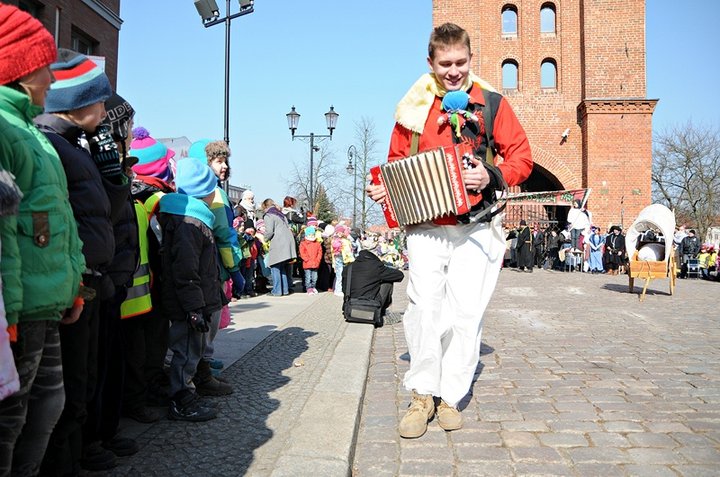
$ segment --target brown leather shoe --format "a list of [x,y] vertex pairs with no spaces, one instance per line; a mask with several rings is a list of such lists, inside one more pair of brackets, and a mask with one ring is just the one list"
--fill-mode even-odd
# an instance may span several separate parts
[[422,436],[426,432],[428,423],[433,417],[435,410],[433,396],[429,394],[425,395],[419,394],[413,390],[413,396],[407,412],[399,424],[399,433],[402,438],[417,438]]
[[460,412],[457,408],[449,406],[445,401],[441,399],[436,411],[437,413],[437,418],[439,426],[446,431],[456,430],[462,428],[463,420]]

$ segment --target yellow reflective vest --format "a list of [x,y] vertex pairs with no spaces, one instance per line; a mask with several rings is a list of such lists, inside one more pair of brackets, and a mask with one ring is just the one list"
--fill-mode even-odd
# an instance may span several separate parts
[[145,205],[136,200],[134,204],[135,208],[138,227],[140,258],[138,266],[133,277],[133,285],[128,289],[126,299],[121,305],[121,318],[124,319],[145,314],[153,309],[150,290],[151,280],[151,276],[149,264],[149,245],[147,236],[149,223],[147,210]]

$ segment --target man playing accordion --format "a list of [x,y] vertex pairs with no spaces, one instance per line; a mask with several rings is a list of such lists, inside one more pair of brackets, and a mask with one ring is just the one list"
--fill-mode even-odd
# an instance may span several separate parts
[[[428,150],[460,143],[471,144],[475,155],[462,173],[465,188],[483,196],[471,213],[463,216],[449,215],[406,227],[410,279],[408,290],[409,304],[403,319],[404,329],[411,361],[409,370],[404,377],[404,386],[413,392],[412,401],[399,426],[400,435],[405,438],[418,438],[426,432],[428,422],[437,411],[438,424],[447,431],[462,428],[462,420],[457,405],[469,391],[479,359],[483,315],[496,284],[505,248],[500,216],[491,213],[496,190],[521,183],[529,176],[533,165],[529,143],[523,129],[507,101],[469,71],[472,55],[467,31],[456,25],[447,23],[434,29],[430,37],[428,63],[432,72],[422,76],[410,89],[397,106],[388,159],[394,161]],[[378,203],[387,200],[385,186],[372,184],[367,187],[367,195]],[[446,93],[453,97],[467,93],[467,102],[460,107],[448,107]],[[496,166],[492,160],[496,151],[504,161]],[[484,117],[490,118],[490,128],[486,128]]]

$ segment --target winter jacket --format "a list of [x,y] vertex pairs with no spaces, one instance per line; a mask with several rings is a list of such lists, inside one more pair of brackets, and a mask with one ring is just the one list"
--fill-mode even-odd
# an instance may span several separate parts
[[308,240],[306,239],[301,241],[299,248],[300,250],[300,256],[303,262],[303,269],[318,269],[323,256],[322,244],[316,240]]
[[264,217],[265,223],[265,231],[264,238],[270,245],[269,251],[266,257],[265,261],[268,266],[272,266],[279,263],[296,258],[296,245],[294,237],[286,219],[282,213],[276,207],[271,207],[266,213]]
[[160,201],[158,220],[163,230],[163,240],[161,253],[163,274],[162,285],[162,311],[168,319],[177,321],[186,319],[187,314],[194,311],[200,311],[207,316],[221,309],[226,300],[222,291],[212,229],[214,217],[205,203],[197,199],[178,193],[165,194]]
[[699,240],[696,235],[691,236],[687,235],[682,241],[680,245],[679,250],[681,255],[688,255],[693,257],[698,254],[700,248],[700,244]]
[[[403,272],[399,270],[385,266],[381,260],[374,254],[367,250],[362,250],[355,261],[350,265],[345,267],[343,271],[343,289],[350,298],[364,298],[375,299],[380,289],[381,283],[391,283],[403,281],[404,276]],[[349,290],[347,286],[347,277],[348,273],[353,273]]]
[[113,283],[116,287],[127,286],[131,286],[134,273],[137,268],[140,255],[138,233],[138,224],[135,212],[134,199],[129,194],[127,200],[120,212],[119,220],[114,224],[115,252],[114,256],[106,271]]
[[3,284],[3,293],[8,324],[12,325],[19,322],[55,317],[59,320],[63,311],[71,306],[77,293],[85,263],[81,250],[82,246],[68,198],[68,187],[66,177],[56,152],[48,140],[32,123],[33,117],[40,113],[41,108],[33,105],[28,96],[8,87],[0,86],[0,168],[14,174],[16,183],[24,195],[20,205],[19,214],[0,218],[0,235],[2,243],[2,257],[0,262]]
[[[533,166],[530,146],[524,131],[506,99],[498,93],[488,92],[489,104],[485,105],[485,101],[481,86],[474,82],[468,91],[470,101],[467,110],[475,113],[482,122],[482,113],[480,106],[489,107],[493,123],[492,134],[498,154],[504,158],[503,162],[497,166],[509,187],[522,183],[531,173]],[[454,145],[453,128],[447,121],[440,126],[438,121],[443,113],[441,108],[442,98],[435,97],[423,129],[423,133],[419,136],[418,152]],[[413,132],[396,122],[391,138],[388,156],[388,161],[392,161],[410,156]],[[473,142],[476,156],[485,158],[486,147],[483,126],[474,137],[465,139]],[[456,217],[451,214],[433,221],[436,225],[453,225],[457,223]]]
[[115,184],[102,177],[89,152],[80,145],[80,139],[84,133],[80,127],[64,119],[52,114],[43,114],[34,119],[39,129],[46,135],[58,153],[67,177],[69,195],[79,234],[83,242],[83,251],[88,269],[95,271],[104,272],[113,259],[115,252],[114,224],[118,222],[127,203],[130,190],[130,184]]

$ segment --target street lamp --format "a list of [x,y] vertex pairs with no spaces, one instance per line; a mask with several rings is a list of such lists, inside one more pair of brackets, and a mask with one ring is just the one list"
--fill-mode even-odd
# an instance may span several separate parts
[[297,138],[302,139],[309,139],[310,147],[310,173],[309,196],[310,206],[316,214],[314,199],[313,182],[314,166],[313,162],[314,158],[314,152],[320,151],[319,147],[315,145],[315,139],[327,139],[332,140],[332,135],[337,123],[339,114],[335,111],[333,106],[330,106],[330,110],[325,113],[326,122],[329,135],[319,135],[311,132],[309,135],[296,135],[295,132],[299,124],[300,114],[296,112],[295,106],[292,106],[291,111],[286,114],[288,122],[288,126],[291,132],[292,140]]
[[[354,229],[356,225],[356,204],[357,170],[358,166],[357,161],[357,151],[354,145],[350,145],[347,152],[348,158],[348,164],[346,168],[347,172],[353,174],[353,187],[352,191],[353,199],[353,218],[352,225]],[[355,163],[352,162],[355,157]]]
[[[224,140],[229,146],[229,104],[230,82],[230,27],[232,19],[252,13],[254,10],[254,0],[239,0],[240,11],[230,16],[230,6],[231,0],[226,0],[226,16],[223,18],[219,18],[220,14],[217,4],[214,0],[195,0],[194,4],[202,20],[204,27],[208,28],[221,23],[225,23],[225,74],[224,97]],[[227,192],[229,188],[229,180],[226,180],[223,185],[224,190]]]

